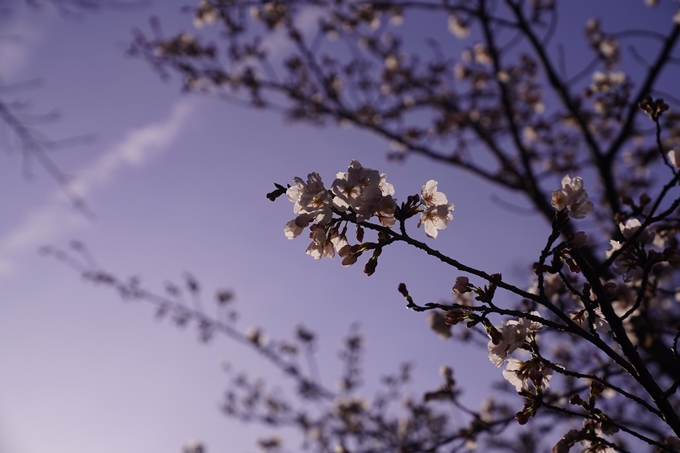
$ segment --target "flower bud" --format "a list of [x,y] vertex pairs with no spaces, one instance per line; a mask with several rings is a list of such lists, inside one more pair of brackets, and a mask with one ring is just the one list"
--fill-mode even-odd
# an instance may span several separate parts
[[569,400],[569,403],[573,405],[582,405],[584,402],[580,396],[581,395],[575,394],[571,396]]
[[341,263],[343,267],[345,267],[353,265],[357,261],[359,256],[361,256],[362,252],[360,251],[355,253],[351,253],[346,256],[345,257]]
[[517,420],[518,424],[523,425],[527,423],[530,417],[530,416],[523,411],[519,412],[515,415],[516,422]]
[[598,381],[593,380],[590,384],[590,393],[593,395],[597,396],[601,394],[605,389],[605,388],[604,384]]
[[471,291],[471,286],[467,277],[463,276],[460,276],[456,278],[455,284],[452,289],[453,292],[459,294],[463,294]]
[[364,268],[364,273],[366,273],[368,277],[369,276],[373,275],[377,267],[378,261],[378,260],[373,257],[371,257],[367,262]]

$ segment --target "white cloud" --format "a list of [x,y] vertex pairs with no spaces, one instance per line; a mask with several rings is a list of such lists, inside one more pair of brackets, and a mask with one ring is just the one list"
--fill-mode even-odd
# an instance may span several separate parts
[[118,169],[124,166],[140,167],[152,157],[165,149],[177,136],[189,115],[192,109],[188,101],[180,101],[174,106],[170,115],[165,121],[149,125],[129,133],[122,142],[100,157],[97,161],[78,172],[78,178],[69,187],[73,194],[82,197],[87,197],[94,190],[107,184]]
[[[101,189],[113,182],[117,171],[126,167],[140,167],[147,163],[151,158],[167,149],[169,144],[180,134],[193,108],[189,101],[182,100],[176,103],[167,119],[161,122],[151,124],[132,131],[118,144],[112,147],[92,163],[76,172],[78,176],[69,187],[70,192],[84,198],[91,198],[97,189]],[[45,204],[29,212],[22,221],[10,231],[0,237],[0,275],[8,275],[17,270],[12,258],[24,251],[42,246],[67,232],[85,227],[91,223],[81,214],[75,211],[61,191],[55,190]]]

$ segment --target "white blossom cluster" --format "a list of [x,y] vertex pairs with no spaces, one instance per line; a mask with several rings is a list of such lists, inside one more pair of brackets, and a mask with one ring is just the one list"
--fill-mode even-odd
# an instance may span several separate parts
[[[625,282],[630,282],[641,270],[638,264],[639,262],[638,251],[635,246],[629,246],[627,249],[617,255],[614,259],[612,269],[616,274],[621,275]],[[642,225],[638,219],[632,218],[627,220],[625,224],[621,223],[619,225],[622,234],[626,240],[630,240],[632,237]],[[649,244],[653,239],[653,235],[646,231],[644,231],[637,236],[636,243],[642,245]],[[612,239],[610,242],[611,249],[607,251],[605,255],[609,260],[615,252],[622,248],[623,243]]]
[[[536,388],[546,389],[552,376],[552,369],[535,359],[523,361],[513,358],[508,358],[508,356],[526,343],[530,335],[534,335],[543,327],[540,323],[522,318],[517,320],[504,320],[501,326],[495,328],[500,334],[500,341],[491,339],[488,344],[489,360],[499,368],[507,361],[506,369],[502,373],[504,378],[514,385],[517,392],[524,390],[530,390],[530,383]],[[535,311],[531,315],[539,317],[539,313]]]
[[[489,356],[490,361],[498,367],[502,366],[508,355],[516,350],[525,343],[527,335],[532,332],[536,332],[542,328],[541,324],[523,318],[518,320],[504,320],[501,326],[497,328],[503,339],[497,344],[490,340],[488,344]],[[532,312],[531,315],[539,316],[539,312]]]
[[[386,181],[386,175],[369,168],[364,168],[358,161],[352,160],[347,172],[338,173],[330,188],[326,189],[319,174],[315,172],[309,174],[306,181],[298,177],[294,177],[295,185],[287,189],[286,194],[289,200],[294,203],[294,212],[298,216],[285,225],[284,232],[288,239],[293,239],[300,235],[306,227],[310,228],[312,242],[306,252],[316,259],[334,257],[335,253],[344,258],[343,265],[352,265],[356,260],[356,254],[350,254],[350,246],[344,232],[340,232],[333,214],[353,214],[357,223],[376,217],[382,226],[390,228],[396,224],[395,214],[397,207],[393,185]],[[422,188],[418,210],[421,214],[419,226],[423,225],[427,235],[432,238],[437,237],[438,230],[446,228],[452,217],[453,205],[448,203],[447,197],[437,190],[438,182],[430,179]]]
[[452,218],[453,205],[448,203],[446,195],[437,190],[438,185],[437,181],[430,180],[422,187],[421,196],[425,206],[420,219],[418,226],[424,225],[425,233],[432,238],[436,238],[438,234],[438,229],[445,229],[448,223]]

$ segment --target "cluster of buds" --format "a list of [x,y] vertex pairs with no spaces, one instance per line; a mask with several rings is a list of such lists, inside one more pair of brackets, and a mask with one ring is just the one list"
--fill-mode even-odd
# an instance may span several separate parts
[[652,120],[657,120],[662,114],[669,109],[669,105],[662,99],[658,97],[655,101],[651,96],[647,95],[643,100],[638,103],[638,107],[648,115],[649,115]]

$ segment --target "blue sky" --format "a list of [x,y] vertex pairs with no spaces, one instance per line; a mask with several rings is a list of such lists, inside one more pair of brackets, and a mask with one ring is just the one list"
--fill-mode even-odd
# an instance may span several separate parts
[[[219,364],[225,359],[235,367],[278,383],[280,376],[250,352],[223,339],[202,346],[193,330],[183,331],[166,322],[154,321],[150,307],[122,302],[114,292],[86,283],[68,267],[37,255],[41,245],[65,246],[74,238],[86,243],[104,267],[122,276],[139,275],[148,287],[161,289],[167,280],[179,281],[187,270],[199,278],[209,298],[215,288],[230,288],[236,293],[243,327],[260,325],[271,337],[287,337],[300,322],[320,334],[319,356],[324,384],[336,385],[338,339],[358,320],[367,339],[367,382],[396,368],[401,361],[415,362],[416,389],[437,385],[439,365],[451,364],[472,405],[487,393],[486,381],[500,378],[500,373],[481,352],[440,340],[426,327],[425,316],[407,311],[395,287],[404,281],[420,302],[446,300],[458,273],[418,252],[399,245],[384,250],[376,275],[366,278],[359,265],[343,269],[338,260],[317,262],[305,255],[306,239],[286,240],[282,226],[293,217],[292,204],[282,198],[273,204],[264,197],[274,182],[289,183],[293,178],[317,170],[328,184],[353,159],[387,174],[399,200],[419,191],[424,182],[433,178],[455,206],[454,219],[431,245],[466,263],[498,273],[520,286],[529,285],[526,269],[540,250],[548,228],[540,218],[511,213],[491,201],[494,194],[519,205],[525,202],[465,176],[416,157],[403,164],[386,161],[387,143],[357,130],[289,125],[273,113],[251,110],[179,92],[177,81],[161,82],[143,62],[125,57],[132,27],[145,27],[151,14],[158,15],[167,30],[190,29],[191,19],[176,13],[185,2],[160,3],[134,12],[105,11],[74,21],[61,18],[48,8],[35,12],[20,6],[1,28],[22,38],[18,42],[0,43],[0,75],[7,84],[39,79],[38,86],[18,91],[12,98],[30,101],[31,112],[61,111],[59,121],[38,127],[53,139],[92,134],[94,141],[54,152],[54,161],[73,178],[72,188],[84,197],[95,216],[90,221],[74,210],[52,179],[34,162],[32,179],[24,178],[22,153],[11,149],[0,156],[0,287],[2,315],[0,319],[0,453],[178,451],[189,439],[200,439],[213,451],[253,451],[258,430],[222,417],[217,408],[227,382]],[[414,231],[415,237],[426,239],[423,231]],[[12,140],[3,129],[0,140]]]

